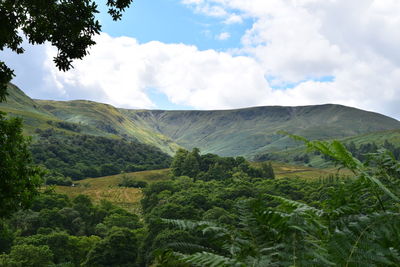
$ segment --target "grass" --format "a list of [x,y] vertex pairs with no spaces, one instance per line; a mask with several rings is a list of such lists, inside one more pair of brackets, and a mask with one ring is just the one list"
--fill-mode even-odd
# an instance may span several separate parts
[[[276,178],[297,178],[310,179],[314,179],[322,177],[326,177],[330,175],[338,173],[337,168],[325,168],[321,169],[298,165],[294,165],[278,162],[271,162],[275,173]],[[343,175],[350,175],[351,173],[347,170],[340,170],[339,173]]]
[[129,188],[119,187],[118,185],[124,176],[140,181],[144,181],[148,183],[151,183],[164,180],[169,179],[169,169],[164,169],[160,170],[155,170],[120,174],[96,178],[89,178],[79,181],[73,186],[55,186],[55,192],[65,194],[73,198],[81,194],[89,196],[93,201],[97,203],[104,199],[135,213],[140,213],[140,201],[143,195],[142,193],[142,189],[138,188]]

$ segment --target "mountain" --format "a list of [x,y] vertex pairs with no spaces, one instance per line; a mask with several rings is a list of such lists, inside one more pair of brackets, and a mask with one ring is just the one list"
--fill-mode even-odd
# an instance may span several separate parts
[[136,141],[154,146],[171,155],[180,147],[169,138],[153,131],[139,126],[130,120],[117,109],[110,105],[83,100],[71,101],[65,101],[33,100],[27,96],[24,92],[14,85],[10,84],[8,87],[8,93],[7,102],[0,103],[0,111],[6,112],[12,116],[22,117],[24,121],[24,129],[26,134],[32,135],[36,136],[37,129],[43,130],[50,129],[56,129],[64,131],[68,134],[85,134],[103,137],[120,139],[121,138]]
[[189,149],[197,146],[203,153],[214,153],[224,156],[236,156],[240,155],[250,157],[267,151],[272,152],[279,152],[299,145],[287,137],[276,133],[282,130],[311,139],[338,139],[380,131],[400,129],[400,122],[392,118],[376,113],[334,104],[292,107],[271,106],[229,110],[197,111],[134,110],[117,108],[110,105],[84,100],[66,101],[32,100],[15,86],[10,86],[9,90],[10,94],[8,103],[0,103],[0,109],[25,118],[28,133],[34,133],[36,127],[41,129],[57,127],[69,130],[68,124],[76,125],[81,133],[114,138],[125,138],[132,139],[159,147],[163,151],[171,154],[180,146]]
[[311,139],[322,139],[341,138],[378,131],[396,129],[400,129],[400,122],[392,118],[376,113],[339,105],[328,104],[323,105],[292,107],[283,107],[279,106],[250,108],[231,110],[207,111],[173,111],[151,110],[120,110],[133,121],[145,128],[155,131],[169,137],[178,144],[187,148],[197,147],[204,151],[226,156],[242,155],[249,156],[265,151],[279,151],[299,144],[286,137],[276,133],[282,130]]
[[85,100],[67,101],[59,101],[37,100],[35,101],[44,109],[58,119],[68,122],[92,127],[104,135],[114,135],[126,138],[133,138],[140,142],[152,145],[158,147],[163,151],[172,155],[179,147],[173,140],[166,136],[151,129],[141,127],[141,125],[131,120],[118,109],[110,105]]

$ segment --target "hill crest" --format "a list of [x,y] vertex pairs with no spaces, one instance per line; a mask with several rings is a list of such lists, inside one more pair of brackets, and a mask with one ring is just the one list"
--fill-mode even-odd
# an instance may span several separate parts
[[[39,100],[32,100],[15,86],[10,86],[10,102],[0,104],[0,109],[23,116],[32,129],[36,127],[44,127],[43,123],[32,123],[32,115],[40,116],[44,119],[50,119],[75,123],[87,127],[86,133],[97,135],[129,137],[144,143],[155,145],[164,151],[171,154],[180,146],[187,148],[199,147],[204,153],[214,153],[224,156],[250,156],[267,150],[272,151],[278,151],[297,145],[293,141],[284,136],[278,135],[277,132],[282,130],[311,139],[321,139],[342,138],[379,131],[400,129],[400,122],[394,119],[378,113],[335,104],[310,105],[306,106],[264,106],[223,110],[153,110],[116,108],[111,105],[85,100],[61,101]],[[15,97],[23,95],[26,97]],[[37,108],[32,110],[33,106]]]

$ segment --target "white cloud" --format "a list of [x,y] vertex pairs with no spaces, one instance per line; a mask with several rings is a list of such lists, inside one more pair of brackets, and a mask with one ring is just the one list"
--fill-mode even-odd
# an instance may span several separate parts
[[[98,37],[96,46],[91,50],[91,54],[83,60],[74,64],[75,69],[66,73],[58,72],[51,61],[52,48],[45,46],[37,49],[30,48],[23,60],[7,55],[6,62],[11,62],[17,69],[17,79],[28,86],[36,86],[41,94],[34,97],[64,99],[84,98],[132,108],[151,108],[156,107],[148,95],[150,89],[156,89],[166,95],[171,102],[201,109],[232,108],[259,105],[302,105],[328,103],[338,103],[376,111],[400,118],[400,87],[400,56],[398,49],[400,42],[398,31],[400,27],[400,2],[393,0],[267,0],[183,0],[184,4],[190,5],[196,11],[219,19],[225,24],[231,18],[239,23],[244,18],[255,21],[242,37],[241,46],[226,52],[211,50],[200,51],[196,47],[183,44],[165,44],[157,41],[141,44],[134,39],[126,37],[114,38],[104,33]],[[293,88],[282,90],[272,89],[265,77],[269,77],[274,85],[295,84]],[[318,82],[318,77],[333,76],[334,80],[327,82]],[[221,39],[229,37],[220,35]]]
[[90,50],[90,54],[81,61],[74,62],[74,69],[67,72],[61,72],[57,70],[51,60],[56,52],[51,46],[44,46],[46,57],[41,71],[46,74],[47,87],[57,89],[58,95],[57,99],[72,99],[83,98],[112,104],[119,107],[138,108],[155,108],[156,106],[148,96],[149,89],[154,88],[166,95],[171,102],[203,109],[229,108],[263,104],[271,90],[263,76],[263,72],[258,63],[249,57],[233,56],[227,53],[212,50],[200,51],[195,47],[182,44],[166,44],[155,41],[143,44],[139,44],[135,39],[127,37],[113,38],[106,34],[102,34],[96,38],[97,44]]
[[[393,0],[356,0],[352,1],[340,0],[246,0],[205,0],[189,5],[195,8],[215,6],[226,11],[226,15],[221,20],[222,24],[229,16],[237,15],[255,20],[252,26],[242,37],[242,46],[238,51],[256,60],[260,65],[266,77],[272,77],[272,85],[297,84],[294,88],[283,90],[274,90],[270,93],[268,104],[296,105],[326,103],[340,103],[380,112],[400,118],[400,109],[395,106],[400,100],[399,76],[400,70],[400,55],[398,51],[400,40],[398,33],[400,26],[400,2]],[[335,81],[327,82],[314,82],[314,78],[333,76]]]
[[235,24],[239,23],[239,24],[243,22],[243,18],[240,16],[236,14],[230,14],[224,21],[225,24]]
[[229,32],[223,32],[221,33],[215,37],[217,38],[215,39],[223,41],[229,39],[231,36]]

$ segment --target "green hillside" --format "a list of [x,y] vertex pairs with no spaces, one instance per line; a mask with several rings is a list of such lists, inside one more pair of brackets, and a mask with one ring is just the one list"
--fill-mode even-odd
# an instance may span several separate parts
[[[170,139],[163,135],[154,131],[140,127],[126,117],[117,109],[109,105],[105,104],[82,100],[74,101],[65,101],[33,100],[17,87],[10,84],[8,90],[9,95],[6,102],[0,103],[0,111],[6,112],[11,116],[15,116],[22,117],[24,121],[24,129],[27,134],[36,136],[36,130],[57,129],[64,131],[68,134],[85,134],[119,139],[121,138],[128,139],[155,146],[159,148],[164,152],[169,154],[173,154],[179,146]],[[78,131],[71,130],[70,128],[76,128]],[[68,127],[75,125],[76,127]]]
[[[269,107],[259,107],[231,110],[199,111],[128,110],[116,108],[110,105],[83,100],[67,101],[32,100],[16,87],[10,84],[8,103],[0,103],[0,109],[15,115],[22,116],[25,121],[27,134],[35,134],[35,129],[59,128],[69,134],[85,134],[115,138],[122,138],[156,146],[168,154],[173,154],[179,146],[189,149],[196,147],[200,148],[203,153],[214,153],[223,156],[236,156],[240,155],[250,157],[265,153],[286,153],[297,147],[298,143],[285,136],[276,133],[281,130],[303,136],[309,139],[341,139],[355,136],[366,135],[359,142],[371,139],[383,140],[382,131],[394,130],[390,133],[396,140],[400,126],[400,122],[392,118],[376,113],[339,105],[330,104],[310,106],[290,107],[273,106]],[[79,129],[78,133],[74,132],[75,128]]]
[[49,113],[17,87],[9,83],[7,91],[9,95],[7,97],[7,102],[0,102],[0,111],[7,112],[11,116],[15,116],[22,117],[25,123],[24,128],[25,132],[29,134],[33,134],[35,128],[43,128],[41,129],[49,128],[49,126],[46,122],[50,120],[57,120],[53,115]]
[[282,130],[311,139],[322,139],[341,138],[378,131],[393,129],[400,129],[400,122],[396,120],[380,114],[339,105],[326,104],[314,106],[292,107],[260,107],[232,110],[210,111],[176,111],[146,110],[142,111],[134,110],[121,110],[122,113],[127,114],[129,118],[145,128],[151,129],[169,137],[182,146],[188,148],[198,147],[204,152],[209,152],[227,156],[243,155],[248,156],[267,151],[282,151],[289,147],[297,146],[297,144],[287,137],[277,134],[278,131]]
[[105,135],[114,135],[127,138],[131,138],[143,143],[153,145],[159,148],[166,153],[173,154],[179,146],[177,145],[169,138],[160,133],[155,132],[150,129],[143,128],[128,118],[116,108],[110,105],[83,100],[69,101],[64,102],[60,101],[36,100],[37,103],[44,109],[59,119],[68,122],[90,126]]
[[370,133],[349,137],[343,139],[341,140],[345,143],[353,142],[357,145],[374,142],[378,145],[383,145],[386,140],[398,146],[400,146],[400,129],[395,129],[397,130],[378,131]]
[[[6,112],[10,116],[22,117],[25,134],[33,136],[33,141],[31,149],[35,163],[43,165],[50,170],[49,179],[68,183],[68,179],[81,179],[87,177],[95,177],[120,173],[124,171],[144,170],[164,168],[169,166],[170,156],[160,150],[161,146],[171,154],[175,149],[167,146],[154,145],[155,141],[159,141],[156,135],[151,133],[147,134],[154,139],[144,142],[141,135],[130,132],[128,126],[124,128],[113,121],[116,117],[122,122],[127,119],[122,117],[116,109],[110,106],[91,102],[85,107],[85,101],[77,101],[79,105],[67,102],[65,106],[63,102],[33,100],[14,85],[9,84],[7,102],[0,104],[0,110]],[[50,103],[61,106],[59,107],[50,106]]]

